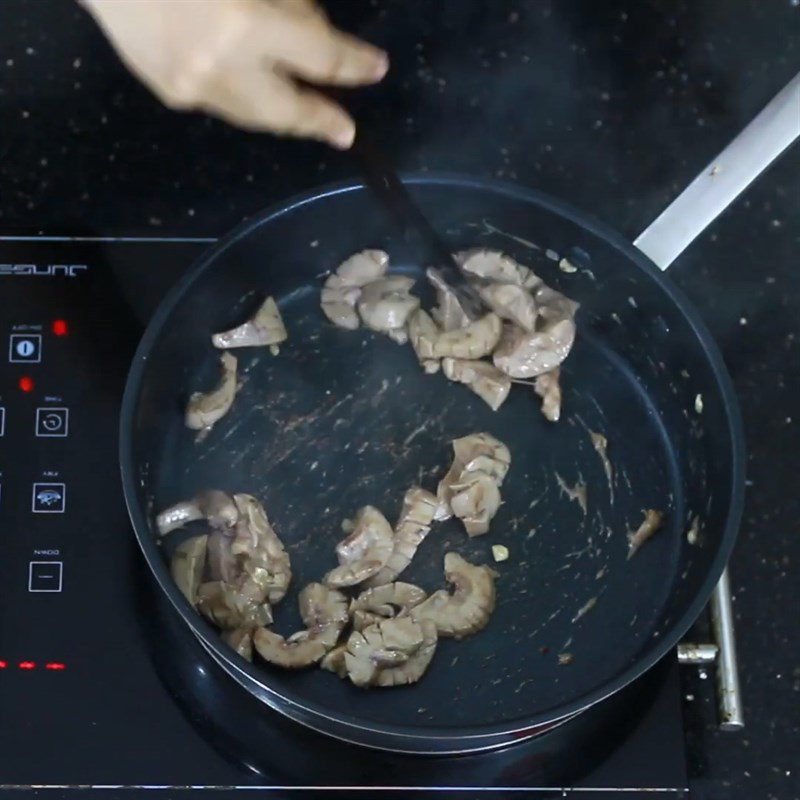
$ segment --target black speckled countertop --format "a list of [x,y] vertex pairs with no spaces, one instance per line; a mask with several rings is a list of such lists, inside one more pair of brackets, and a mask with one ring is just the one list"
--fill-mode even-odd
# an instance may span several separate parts
[[[800,2],[796,0],[608,0],[454,0],[432,3],[427,0],[333,1],[327,7],[341,25],[387,47],[394,63],[385,85],[357,97],[361,117],[395,154],[402,168],[455,170],[502,177],[565,197],[633,238],[800,68]],[[800,280],[800,148],[790,150],[676,262],[669,273],[701,310],[721,346],[740,396],[748,439],[748,495],[743,525],[731,566],[747,728],[736,735],[716,731],[712,681],[690,667],[685,675],[687,724],[697,797],[800,798],[800,645],[797,596],[800,535],[797,477],[800,472]],[[348,158],[320,146],[240,133],[212,120],[166,111],[124,71],[86,15],[69,0],[4,0],[0,6],[0,233],[218,235],[270,202],[354,171]]]

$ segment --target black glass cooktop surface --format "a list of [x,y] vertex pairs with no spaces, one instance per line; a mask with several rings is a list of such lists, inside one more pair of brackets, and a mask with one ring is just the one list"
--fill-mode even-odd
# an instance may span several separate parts
[[657,788],[670,796],[685,796],[687,783],[677,666],[672,658],[630,689],[612,713],[594,709],[599,733],[570,747],[566,725],[536,742],[522,743],[492,754],[441,759],[392,756],[338,743],[290,724],[258,705],[221,671],[155,592],[129,526],[117,466],[118,413],[128,365],[142,331],[158,300],[212,240],[137,239],[107,240],[0,239],[0,567],[0,787],[7,794],[37,790],[48,796],[214,793],[214,797],[251,790],[282,796],[560,796],[573,790],[595,797],[637,797]]

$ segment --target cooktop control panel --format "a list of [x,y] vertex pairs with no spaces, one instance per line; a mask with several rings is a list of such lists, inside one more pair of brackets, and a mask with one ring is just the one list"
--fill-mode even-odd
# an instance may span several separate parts
[[65,680],[67,672],[85,670],[87,660],[94,658],[88,645],[91,627],[104,619],[102,608],[110,603],[109,565],[126,560],[113,548],[128,547],[131,538],[119,485],[116,451],[118,410],[128,366],[146,320],[155,304],[201,248],[195,243],[152,249],[144,245],[89,242],[5,242],[0,243],[0,564],[3,601],[0,605],[0,671],[4,683],[23,672],[26,678],[20,689],[51,679]]

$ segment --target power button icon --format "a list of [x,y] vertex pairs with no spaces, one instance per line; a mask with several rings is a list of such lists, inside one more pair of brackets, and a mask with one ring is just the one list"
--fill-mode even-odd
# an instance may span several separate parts
[[41,360],[42,342],[42,338],[41,334],[12,334],[10,337],[9,350],[9,363],[39,363]]

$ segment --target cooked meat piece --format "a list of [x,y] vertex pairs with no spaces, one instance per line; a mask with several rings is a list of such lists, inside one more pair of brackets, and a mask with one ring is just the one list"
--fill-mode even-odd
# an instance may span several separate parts
[[509,377],[492,365],[484,361],[444,358],[441,365],[445,376],[449,379],[466,385],[495,411],[500,407],[507,397],[511,388],[511,381]]
[[434,352],[436,341],[440,333],[439,328],[428,313],[419,307],[408,316],[408,333],[413,348],[421,363],[435,358]]
[[410,609],[422,602],[426,597],[425,591],[414,585],[402,582],[395,582],[366,590],[351,602],[350,609],[355,630],[362,630],[372,624],[379,622],[383,618],[390,618],[406,615]]
[[576,329],[574,319],[578,304],[556,291],[542,284],[536,290],[534,295],[538,312],[536,327],[532,333],[514,325],[507,326],[493,356],[494,365],[513,378],[530,378],[553,370],[560,365],[570,352],[574,342]]
[[482,432],[455,439],[452,443],[454,454],[454,460],[460,462],[465,470],[472,470],[481,469],[488,472],[501,485],[510,467],[511,457],[509,449],[505,444],[486,432]]
[[347,651],[344,656],[348,677],[356,686],[368,686],[377,683],[378,673],[384,669],[396,667],[407,662],[424,644],[425,636],[421,625],[408,617],[385,619],[360,631],[353,631],[347,641]]
[[542,322],[542,327],[533,333],[529,333],[515,326],[507,326],[493,355],[493,361],[496,367],[513,378],[530,378],[553,370],[560,365],[569,353],[575,339],[575,322],[571,319],[563,319],[551,324]]
[[233,583],[240,570],[237,560],[232,551],[232,546],[234,535],[233,530],[222,530],[216,529],[209,534],[207,552],[208,574],[211,581],[222,581],[226,583]]
[[240,518],[235,528],[235,536],[231,545],[231,552],[241,561],[243,573],[247,576],[242,585],[247,590],[252,585],[254,594],[262,593],[270,603],[275,604],[283,598],[291,582],[291,568],[289,556],[269,521],[263,507],[254,496],[246,494],[235,494],[234,499],[240,513]]
[[[504,444],[487,433],[477,433],[453,441],[454,459],[451,468],[439,484],[437,491],[439,506],[434,518],[440,520],[449,518],[454,510],[451,503],[455,495],[463,495],[457,503],[459,510],[467,515],[469,523],[465,520],[468,530],[478,531],[486,525],[496,511],[500,501],[499,495],[491,491],[485,478],[489,477],[497,490],[502,484],[510,464],[510,452]],[[473,484],[478,484],[473,490],[469,489]]]
[[462,481],[451,485],[450,507],[454,515],[462,520],[467,534],[471,537],[482,535],[488,532],[491,521],[499,509],[501,499],[499,490],[496,482],[490,475],[480,470],[462,472]]
[[461,265],[464,271],[477,277],[496,282],[521,286],[527,289],[534,289],[543,282],[528,268],[521,265],[512,258],[499,251],[482,248],[475,248],[455,254],[455,258]]
[[256,630],[253,639],[256,651],[262,659],[276,665],[289,669],[294,669],[307,667],[321,660],[329,648],[320,640],[314,637],[306,630],[300,631],[294,634],[287,639],[268,629],[261,627]]
[[645,516],[642,523],[635,532],[629,532],[628,537],[629,549],[627,559],[632,558],[641,546],[648,540],[662,527],[663,521],[663,516],[662,512],[652,509],[648,509],[643,512]]
[[450,287],[435,270],[428,269],[426,273],[429,281],[436,290],[438,307],[432,310],[432,316],[442,331],[449,332],[458,330],[465,327],[470,323],[470,319],[463,310],[457,297]]
[[229,353],[223,353],[220,359],[222,370],[220,383],[216,388],[207,393],[195,392],[190,396],[185,413],[185,425],[192,430],[208,430],[228,412],[232,405],[237,391],[237,359]]
[[423,640],[418,650],[410,656],[408,660],[397,666],[384,668],[378,671],[374,685],[385,687],[400,685],[406,685],[417,682],[426,671],[432,659],[436,649],[438,638],[437,628],[434,622],[427,620],[421,620],[420,625],[423,635]]
[[405,570],[410,563],[417,549],[430,531],[430,526],[438,507],[437,497],[421,488],[415,486],[408,490],[404,497],[401,512],[394,529],[392,551],[384,566],[365,582],[366,586],[374,587],[389,583]]
[[539,316],[547,322],[552,324],[565,319],[573,319],[579,307],[578,303],[570,299],[561,293],[544,284],[540,284],[536,289],[534,295]]
[[219,349],[276,345],[286,340],[288,335],[276,303],[272,297],[267,297],[252,318],[241,325],[226,331],[212,335],[212,344]]
[[178,503],[162,511],[156,518],[156,524],[160,537],[193,521],[206,519],[213,528],[231,528],[238,519],[238,510],[232,498],[227,494],[218,490],[207,490],[199,493],[193,498]]
[[408,343],[408,331],[404,328],[396,328],[398,329],[393,329],[386,332],[387,336],[391,339],[398,344],[403,345]]
[[206,560],[208,535],[204,534],[192,537],[186,540],[175,549],[171,561],[171,574],[176,584],[189,603],[194,605],[196,601],[197,590],[201,582]]
[[370,329],[391,334],[393,338],[407,341],[404,329],[410,314],[419,307],[419,299],[409,293],[415,282],[414,278],[402,275],[389,275],[364,286],[357,304],[358,310],[364,324]]
[[444,566],[446,579],[454,588],[452,594],[445,590],[437,590],[425,601],[410,611],[412,618],[419,621],[428,620],[434,622],[440,636],[449,636],[459,639],[475,633],[485,627],[495,606],[495,595],[494,580],[497,574],[488,567],[470,564],[458,554],[450,552],[445,555]]
[[553,422],[559,421],[561,408],[560,368],[556,367],[554,370],[537,376],[534,383],[534,390],[537,395],[542,398],[541,410],[546,419]]
[[377,573],[386,563],[393,551],[393,530],[381,512],[372,506],[366,506],[359,510],[354,521],[354,528],[351,534],[335,547],[340,566],[332,570],[324,576],[323,582],[330,587],[337,588],[356,585]]
[[239,628],[222,632],[222,638],[232,649],[246,660],[252,663],[253,657],[253,628]]
[[494,312],[490,312],[479,319],[463,327],[456,330],[442,332],[437,339],[434,348],[434,354],[436,358],[449,357],[467,359],[477,359],[490,354],[498,343],[502,332],[502,324],[500,319]]
[[252,495],[236,494],[233,499],[238,518],[234,528],[214,529],[208,537],[207,556],[209,582],[201,585],[198,591],[198,609],[211,621],[225,629],[267,624],[272,618],[270,604],[277,603],[285,595],[292,577],[289,557],[271,526],[261,505]]
[[537,310],[535,301],[529,290],[521,286],[509,283],[488,283],[477,287],[479,294],[488,307],[503,319],[511,322],[526,331],[533,332],[535,328],[537,316]]
[[339,327],[353,331],[359,327],[360,321],[355,307],[361,292],[361,287],[347,284],[339,275],[334,273],[328,277],[321,291],[321,308],[330,321]]
[[326,654],[320,661],[320,667],[325,670],[333,672],[343,679],[347,677],[347,670],[345,662],[345,654],[347,651],[346,643],[335,647]]
[[257,603],[250,597],[245,596],[238,587],[221,581],[209,581],[200,585],[197,592],[197,607],[205,617],[222,629],[233,629],[243,627],[255,627],[269,624],[273,621],[269,603]]
[[342,631],[349,621],[348,604],[348,598],[343,594],[335,589],[331,589],[319,583],[311,583],[300,592],[298,600],[301,617],[311,636],[331,648],[335,646]]
[[379,250],[365,250],[355,254],[342,263],[334,274],[327,278],[321,294],[321,308],[331,322],[340,327],[353,330],[359,327],[359,317],[354,308],[361,294],[361,287],[380,278],[385,274],[388,263],[388,254]]

